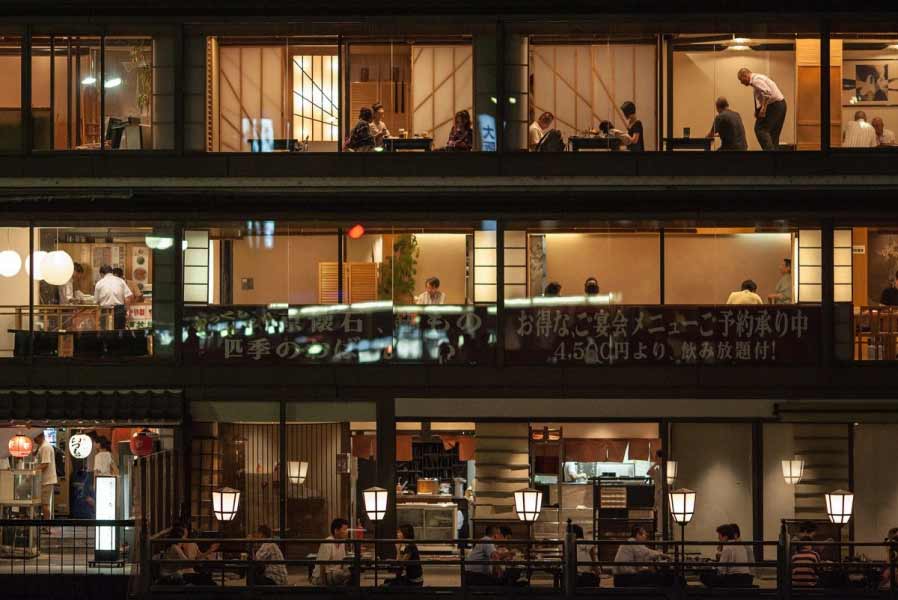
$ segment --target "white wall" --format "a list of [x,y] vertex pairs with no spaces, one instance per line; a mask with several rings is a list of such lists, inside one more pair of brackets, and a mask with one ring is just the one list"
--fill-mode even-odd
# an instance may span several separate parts
[[[854,508],[855,540],[860,541],[882,541],[891,527],[898,527],[898,480],[895,476],[895,460],[898,455],[898,425],[892,424],[886,425],[862,424],[854,428],[854,481],[855,503]],[[864,549],[864,553],[885,560],[885,552],[872,549]]]
[[751,88],[742,85],[736,77],[740,68],[746,67],[754,72],[767,75],[775,81],[785,97],[788,110],[780,141],[788,144],[795,143],[796,85],[796,68],[794,51],[762,52],[734,52],[730,51],[714,52],[676,52],[674,54],[673,75],[673,128],[675,136],[682,136],[684,127],[691,127],[691,137],[700,137],[707,134],[716,115],[715,102],[718,96],[724,96],[728,99],[731,109],[740,113],[746,130],[746,136],[750,150],[760,150],[754,131],[754,102]]
[[[752,486],[751,425],[731,423],[674,423],[671,429],[671,458],[678,461],[678,471],[675,488],[685,487],[697,492],[695,516],[686,529],[686,540],[712,541],[717,539],[716,528],[721,524],[738,523],[744,540],[752,538]],[[715,553],[715,546],[701,547],[702,555],[713,557]]]
[[466,299],[466,283],[465,279],[467,246],[465,234],[415,234],[420,249],[415,278],[415,289],[417,294],[425,291],[425,282],[427,278],[434,276],[440,278],[440,290],[446,294],[446,304],[464,304]]
[[413,46],[412,51],[412,132],[431,132],[436,147],[444,146],[452,128],[455,113],[462,110],[473,113],[473,70],[472,47],[467,45],[453,46]]
[[[794,429],[792,424],[780,423],[768,423],[763,425],[763,483],[764,527],[763,536],[765,540],[778,540],[781,520],[794,518],[795,510],[795,487],[786,483],[782,473],[781,460],[794,457]],[[771,560],[776,559],[776,547],[765,547],[765,558]]]

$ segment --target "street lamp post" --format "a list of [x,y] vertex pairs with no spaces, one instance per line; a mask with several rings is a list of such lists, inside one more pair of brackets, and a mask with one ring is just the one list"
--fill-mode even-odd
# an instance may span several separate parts
[[690,522],[694,515],[696,498],[696,492],[685,488],[681,488],[676,490],[669,492],[669,501],[670,513],[676,523],[680,525],[681,533],[681,543],[680,556],[681,576],[685,581],[685,526]]
[[[386,515],[388,504],[388,493],[386,489],[375,487],[364,490],[363,495],[366,513],[371,521],[375,523],[382,521]],[[374,565],[375,587],[378,586],[378,560],[377,544],[375,543]]]

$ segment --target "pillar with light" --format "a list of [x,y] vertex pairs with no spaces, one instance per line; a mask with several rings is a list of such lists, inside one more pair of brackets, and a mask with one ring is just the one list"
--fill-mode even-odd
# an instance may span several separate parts
[[781,461],[783,476],[787,484],[792,485],[798,484],[803,476],[803,472],[805,464],[803,459],[796,457],[792,459],[785,459]]
[[[364,502],[366,513],[369,519],[376,524],[384,519],[386,515],[388,506],[388,494],[387,490],[379,487],[372,487],[363,491]],[[378,584],[378,570],[377,553],[375,549],[375,565],[374,574],[375,580],[374,582],[375,588]]]
[[681,488],[676,490],[670,491],[668,496],[670,513],[675,522],[680,525],[681,533],[681,546],[680,550],[681,572],[681,577],[685,576],[685,532],[685,526],[690,522],[694,515],[696,498],[696,492],[685,488]]

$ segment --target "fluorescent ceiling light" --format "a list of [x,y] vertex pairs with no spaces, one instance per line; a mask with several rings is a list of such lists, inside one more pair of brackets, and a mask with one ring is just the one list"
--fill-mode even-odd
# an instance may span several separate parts
[[122,79],[118,77],[114,77],[105,81],[104,86],[106,88],[112,88],[120,86],[122,83]]
[[84,78],[81,82],[82,85],[94,85],[97,81],[95,77],[88,75],[88,76]]

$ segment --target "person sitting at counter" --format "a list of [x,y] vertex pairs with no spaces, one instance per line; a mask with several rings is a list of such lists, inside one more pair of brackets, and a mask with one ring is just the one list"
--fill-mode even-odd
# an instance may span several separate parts
[[793,588],[805,588],[814,587],[818,584],[819,578],[816,565],[821,562],[821,557],[814,549],[812,543],[816,527],[811,521],[800,525],[798,538],[795,543],[796,549],[791,558],[792,569],[791,574],[791,580]]
[[[256,575],[255,582],[260,585],[288,585],[288,573],[285,563],[270,563],[257,566],[258,571]],[[284,561],[284,556],[278,545],[272,542],[263,542],[255,552],[254,561]],[[259,524],[254,537],[262,539],[273,539],[273,534],[271,527],[265,524]]]
[[590,296],[597,296],[600,292],[600,288],[597,279],[594,277],[590,277],[585,280],[584,286],[584,291],[585,295]]
[[[479,540],[474,546],[467,558],[468,562],[491,561],[499,561],[506,560],[509,556],[508,550],[498,549],[495,543],[504,539],[504,537],[499,529],[493,526],[487,526],[484,537]],[[496,586],[502,583],[498,575],[500,570],[498,565],[478,564],[465,564],[465,576],[468,585],[481,586]]]
[[429,277],[425,282],[425,291],[415,297],[415,303],[418,305],[443,305],[445,302],[445,294],[439,290],[440,284],[440,280],[436,277]]
[[555,118],[551,112],[545,111],[529,126],[528,133],[529,147],[531,151],[536,151],[544,137],[550,130]]
[[544,296],[549,297],[557,297],[561,295],[561,291],[562,287],[560,283],[554,281],[549,283],[546,287],[544,291]]
[[354,152],[368,152],[373,151],[376,145],[375,137],[372,135],[370,125],[373,120],[373,112],[371,108],[367,107],[361,107],[359,114],[359,119],[352,129],[348,138],[345,144],[345,149]]
[[722,96],[716,99],[715,108],[718,113],[713,122],[712,127],[706,137],[711,138],[719,136],[721,143],[719,151],[744,151],[748,149],[743,122],[739,113],[730,109],[727,98]]
[[346,548],[345,543],[333,543],[333,541],[342,541],[348,538],[350,524],[346,519],[338,518],[333,520],[330,527],[331,535],[319,547],[316,557],[317,563],[313,571],[312,584],[320,586],[341,586],[349,584],[351,577],[351,570],[347,564],[319,564],[323,562],[343,561],[346,557]]
[[473,147],[473,131],[472,122],[470,114],[467,110],[462,110],[455,113],[454,122],[445,149],[447,151],[471,151]]
[[[643,544],[649,539],[646,529],[641,526],[635,526],[628,542],[641,542],[636,544],[624,544],[620,545],[614,558],[615,563],[647,563],[665,558],[664,553],[647,547]],[[623,565],[614,567],[614,586],[619,587],[642,586],[653,586],[666,585],[665,577],[649,565]]]
[[[527,585],[527,580],[523,576],[523,571],[520,566],[504,565],[500,565],[498,569],[499,580],[502,585]],[[499,550],[505,552],[505,556],[503,560],[510,561],[520,554],[515,549],[508,547],[504,547]],[[501,539],[508,540],[513,538],[513,533],[511,528],[507,526],[500,526],[499,529],[501,535]]]
[[[214,586],[215,582],[209,573],[198,572],[186,564],[172,565],[162,564],[160,568],[160,583],[171,585],[193,585]],[[163,555],[163,559],[180,561],[205,560],[205,557],[197,553],[193,553],[193,558],[188,555],[189,549],[186,553],[184,549],[194,545],[180,540],[172,544],[168,547]],[[167,534],[170,539],[182,540],[188,537],[188,530],[180,525],[174,525]]]
[[390,586],[394,585],[405,586],[423,586],[423,571],[420,561],[420,556],[418,548],[414,542],[415,534],[413,526],[409,524],[402,524],[397,531],[397,539],[402,540],[397,546],[397,560],[401,563],[397,571],[396,577],[385,581],[385,585]]
[[381,148],[384,144],[384,139],[391,136],[389,129],[383,119],[385,112],[383,104],[379,102],[372,104],[372,119],[369,124],[369,128],[375,143],[375,147]]
[[881,295],[880,303],[887,306],[898,306],[898,272],[896,272],[894,280],[890,286],[884,289]]
[[760,305],[764,304],[763,300],[757,293],[757,285],[754,281],[749,279],[742,282],[740,291],[731,293],[728,298],[726,304],[731,305]]
[[877,141],[877,146],[892,146],[896,145],[896,138],[894,132],[884,127],[884,120],[880,117],[874,117],[871,122],[872,125],[876,133]]
[[722,547],[718,561],[723,564],[714,571],[703,573],[700,578],[703,584],[709,587],[750,587],[754,581],[749,566],[745,565],[731,566],[725,563],[747,563],[751,562],[745,546],[732,544],[736,539],[736,532],[730,524],[718,526],[716,531]]
[[111,265],[104,265],[100,267],[101,278],[97,281],[94,291],[95,300],[101,308],[113,308],[115,329],[125,329],[127,316],[126,303],[133,294],[124,280],[114,275]]

